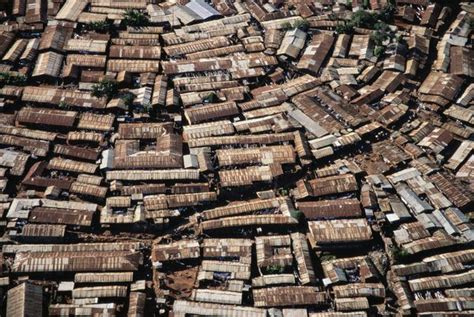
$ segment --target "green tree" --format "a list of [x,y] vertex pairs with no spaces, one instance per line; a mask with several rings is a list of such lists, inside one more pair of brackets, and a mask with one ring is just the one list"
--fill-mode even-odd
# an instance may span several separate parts
[[203,102],[208,103],[214,103],[218,101],[218,97],[216,93],[214,92],[210,92],[212,93],[208,93],[210,94],[206,96],[203,100]]
[[380,12],[378,15],[378,19],[387,23],[393,21],[394,16],[396,12],[396,6],[394,2],[389,2]]
[[290,25],[292,24],[288,22],[284,22],[282,25],[282,30],[287,31],[293,29],[292,25]]
[[88,23],[87,25],[87,29],[100,33],[106,33],[110,30],[111,26],[111,24],[109,21],[103,20],[101,21],[97,21]]
[[92,86],[92,94],[94,97],[101,98],[106,97],[107,100],[109,100],[116,96],[118,93],[118,83],[114,80],[108,79],[104,79],[100,82]]
[[402,249],[395,245],[393,245],[391,249],[392,254],[394,259],[396,263],[403,263],[408,261],[410,256],[410,254],[404,249]]
[[381,46],[385,40],[389,37],[385,32],[377,30],[371,34],[371,39],[377,46]]
[[351,21],[351,24],[355,27],[359,27],[368,28],[372,29],[377,22],[377,18],[375,14],[368,12],[364,10],[359,10],[353,14]]
[[310,27],[310,23],[305,19],[301,20],[299,20],[295,23],[294,28],[297,28],[303,31],[307,31]]
[[302,212],[298,210],[293,210],[295,211],[290,211],[290,215],[294,218],[299,221],[302,221],[304,219],[304,215],[303,212]]
[[284,268],[282,266],[278,265],[269,265],[271,266],[267,266],[265,270],[267,274],[280,274],[284,272]]
[[336,256],[332,254],[325,252],[326,253],[322,253],[319,258],[320,258],[321,263],[323,262],[330,261],[336,259]]
[[134,94],[130,92],[125,92],[121,97],[121,99],[124,103],[126,107],[130,110],[132,110],[133,106],[133,102],[135,98],[135,96]]
[[377,58],[381,58],[385,53],[385,48],[382,46],[376,46],[373,53],[374,53],[374,54]]
[[124,15],[122,22],[125,26],[139,27],[143,27],[149,25],[149,20],[147,16],[142,12],[138,10],[127,10]]
[[12,73],[8,72],[0,72],[0,84],[1,86],[6,85],[25,86],[27,82],[27,78],[25,75]]
[[58,105],[59,108],[62,109],[69,109],[71,106],[67,103],[63,101],[61,101]]
[[340,23],[342,24],[338,24],[335,29],[338,34],[351,34],[354,32],[354,28],[352,24],[350,23]]

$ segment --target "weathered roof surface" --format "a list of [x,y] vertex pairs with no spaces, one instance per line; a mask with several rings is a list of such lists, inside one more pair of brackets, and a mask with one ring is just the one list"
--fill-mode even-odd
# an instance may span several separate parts
[[310,284],[314,284],[316,281],[316,277],[312,262],[311,257],[310,249],[305,235],[300,233],[292,233],[291,235],[293,251],[297,264],[298,271],[299,275],[299,279],[302,285]]
[[105,177],[109,180],[177,180],[181,179],[186,180],[199,180],[199,170],[194,170],[178,169],[174,170],[170,170],[153,170],[141,171],[137,170],[131,171],[108,171]]
[[283,174],[282,170],[281,165],[277,164],[271,164],[273,165],[252,166],[240,169],[227,170],[223,170],[219,171],[219,177],[221,181],[221,186],[226,187],[248,186],[255,183],[264,182],[271,182],[275,178]]
[[474,272],[473,270],[462,273],[450,275],[434,276],[429,277],[413,279],[408,282],[412,291],[419,291],[433,289],[437,289],[452,288],[458,286],[465,285],[471,283],[474,279]]
[[130,292],[129,300],[129,304],[127,316],[136,317],[144,316],[145,312],[146,302],[146,294],[141,292]]
[[32,102],[52,104],[58,105],[62,103],[71,106],[87,108],[105,108],[106,104],[104,99],[100,99],[93,97],[91,93],[77,90],[63,89],[58,89],[57,87],[45,86],[41,87],[31,86],[26,86],[23,92],[22,100],[26,102]]
[[311,43],[307,47],[304,52],[297,65],[297,67],[304,70],[308,70],[314,73],[318,73],[326,57],[331,49],[333,44],[335,40],[333,36],[325,34],[320,34],[313,37]]
[[372,232],[365,219],[342,219],[340,220],[329,220],[311,221],[308,223],[310,232],[316,244],[321,245],[335,243],[347,243],[368,241],[372,239]]
[[154,46],[140,46],[136,45],[132,46],[118,45],[113,45],[110,47],[109,58],[128,59],[146,59],[150,60],[155,59],[160,59],[161,51],[160,47]]
[[21,123],[30,124],[43,124],[55,126],[69,127],[73,126],[76,120],[77,112],[71,111],[65,111],[52,109],[30,108],[25,107],[20,110],[16,116],[16,120]]
[[111,285],[109,286],[101,286],[89,287],[75,288],[72,292],[73,298],[102,298],[100,297],[106,298],[127,297],[128,293],[128,286],[123,286]]
[[301,286],[297,287],[293,286],[289,286],[285,287],[278,287],[255,289],[252,291],[256,307],[270,307],[304,305],[323,305],[326,301],[326,294],[323,292],[319,292],[317,287]]
[[198,241],[192,240],[180,240],[170,244],[158,244],[154,245],[152,252],[153,261],[169,261],[200,258],[200,246]]
[[53,304],[49,306],[49,311],[51,315],[58,315],[62,314],[75,315],[80,315],[87,316],[105,314],[109,315],[113,315],[117,313],[117,308],[115,303],[110,303],[103,305],[91,305],[87,306],[79,304]]
[[41,223],[64,224],[68,225],[91,226],[94,214],[94,211],[75,210],[58,208],[51,208],[37,207],[32,209],[29,215],[29,220],[34,223]]
[[76,39],[70,38],[67,42],[65,46],[65,50],[68,51],[76,51],[92,53],[106,53],[108,41],[104,40],[82,39]]
[[334,293],[336,298],[345,298],[370,297],[374,297],[385,298],[385,287],[380,283],[352,283],[345,285],[337,285],[333,287]]
[[117,271],[136,271],[142,262],[142,255],[140,252],[126,251],[118,251],[98,252],[91,251],[87,252],[29,252],[25,253],[21,252],[17,253],[12,268],[13,272],[58,272]]
[[230,217],[221,219],[205,221],[201,223],[203,230],[213,230],[221,228],[236,227],[248,226],[271,225],[293,225],[297,224],[297,220],[289,216],[281,215],[253,215],[249,216],[244,216]]
[[474,50],[464,47],[452,46],[450,51],[451,59],[450,68],[450,72],[456,75],[458,75],[470,77],[474,77]]
[[30,224],[26,224],[22,229],[21,235],[24,237],[56,237],[56,238],[60,237],[64,237],[66,229],[66,225],[52,225]]
[[128,282],[133,282],[133,272],[123,272],[103,273],[76,273],[74,276],[74,283],[107,283]]
[[227,166],[245,164],[284,164],[295,163],[295,152],[292,146],[286,145],[288,146],[271,146],[260,148],[238,149],[220,150],[216,150],[216,153],[220,166]]
[[239,110],[235,102],[226,102],[222,103],[203,105],[185,109],[184,112],[186,119],[192,124],[214,120],[233,116],[239,113]]
[[36,285],[28,282],[24,282],[8,291],[8,295],[6,303],[6,312],[7,316],[33,316],[37,314],[37,312],[42,310],[43,304],[43,287],[40,285]]
[[204,239],[201,246],[202,246],[203,256],[205,258],[223,258],[230,257],[249,258],[251,257],[253,241],[248,239]]
[[304,213],[307,219],[314,219],[347,218],[358,217],[362,216],[362,211],[360,203],[357,199],[340,199],[338,200],[308,201],[308,202],[303,201],[297,203],[297,208]]
[[[431,72],[420,87],[419,92],[427,97],[421,96],[421,101],[434,102],[443,106],[452,101],[453,101],[459,92],[462,84],[463,84],[463,79],[455,75],[447,74],[439,72]],[[432,97],[437,97],[437,99],[430,99],[430,95]]]
[[67,0],[63,7],[59,11],[56,16],[56,19],[61,20],[76,21],[78,18],[80,14],[85,8],[87,6],[88,2],[87,0]]
[[130,242],[100,243],[89,243],[67,244],[32,244],[10,245],[6,245],[2,246],[2,252],[5,253],[30,252],[70,252],[74,253],[81,252],[106,252],[117,251],[136,250],[140,248],[141,244],[138,242]]
[[209,303],[195,302],[183,300],[176,300],[173,305],[173,313],[178,316],[184,316],[187,314],[209,314],[207,315],[217,314],[224,317],[244,317],[242,316],[251,317],[265,317],[267,314],[265,309],[249,307],[230,305],[219,304]]
[[238,292],[219,290],[194,289],[191,296],[191,299],[201,302],[207,302],[223,304],[228,304],[241,305],[243,296],[241,292]]
[[311,188],[313,196],[322,196],[340,193],[355,191],[358,189],[358,185],[354,176],[350,174],[332,176],[311,180],[307,182]]
[[202,214],[203,219],[212,219],[250,213],[261,210],[279,209],[284,203],[288,203],[284,199],[280,198],[269,198],[271,199],[254,200],[243,202],[235,202],[229,205],[212,209],[205,210]]
[[139,60],[135,59],[109,59],[107,63],[107,71],[117,72],[126,71],[134,73],[158,72],[160,65],[158,61],[149,59],[143,59]]

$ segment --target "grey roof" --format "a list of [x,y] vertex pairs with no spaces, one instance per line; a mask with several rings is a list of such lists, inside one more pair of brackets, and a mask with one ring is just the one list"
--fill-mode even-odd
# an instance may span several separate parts
[[204,20],[214,16],[220,16],[220,13],[217,11],[211,6],[206,2],[203,0],[191,0],[187,5],[186,3],[186,7],[191,10],[196,14],[202,19]]
[[412,190],[407,186],[404,184],[399,184],[396,188],[397,192],[400,196],[402,200],[415,214],[419,214],[424,212],[433,210],[433,207],[425,201],[420,199],[413,190]]

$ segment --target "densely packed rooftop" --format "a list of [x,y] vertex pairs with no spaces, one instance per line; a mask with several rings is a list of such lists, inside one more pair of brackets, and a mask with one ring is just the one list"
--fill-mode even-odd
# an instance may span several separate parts
[[221,316],[274,317],[474,316],[474,229],[471,219],[474,209],[474,5],[470,2],[417,0],[174,0],[0,0],[0,316]]

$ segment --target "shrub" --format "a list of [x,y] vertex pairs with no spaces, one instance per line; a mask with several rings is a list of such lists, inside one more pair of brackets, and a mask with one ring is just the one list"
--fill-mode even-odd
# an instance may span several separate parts
[[271,265],[265,268],[266,272],[266,273],[271,274],[280,274],[284,272],[284,268],[282,266],[278,265]]
[[126,26],[139,27],[143,27],[148,25],[149,24],[149,20],[147,16],[142,12],[137,10],[127,10],[124,15],[124,20],[123,18],[122,23]]
[[128,92],[123,95],[122,95],[121,99],[124,103],[126,107],[127,107],[130,111],[133,105],[133,102],[135,98],[135,95],[132,93],[130,92]]
[[377,19],[376,15],[363,10],[359,10],[353,14],[351,21],[351,23],[354,27],[373,28],[376,23],[377,23]]
[[92,95],[98,98],[101,98],[106,97],[108,101],[118,94],[118,84],[115,80],[107,79],[103,79],[100,83],[93,85],[92,90]]
[[374,42],[375,44],[380,46],[387,39],[391,37],[391,35],[390,31],[388,27],[385,23],[381,22],[375,25],[375,31],[371,34],[371,38]]
[[410,255],[405,249],[401,249],[397,246],[393,245],[395,246],[392,246],[392,253],[394,260],[398,263],[400,263],[407,262],[410,256]]
[[378,15],[378,19],[385,22],[389,22],[393,21],[394,15],[396,11],[396,6],[394,3],[390,3],[382,9]]
[[290,215],[297,220],[300,221],[304,219],[304,215],[303,212],[302,212],[298,210],[293,210],[295,211],[290,211]]
[[288,22],[284,22],[282,25],[282,29],[285,31],[293,29],[292,25],[290,25],[292,24]]
[[310,23],[306,20],[304,19],[296,22],[294,28],[297,28],[303,31],[307,31],[310,27]]
[[376,46],[373,53],[374,53],[374,54],[377,58],[381,58],[384,54],[385,52],[385,48],[382,46]]
[[1,86],[6,85],[11,85],[22,86],[26,85],[27,79],[27,77],[21,74],[15,74],[8,72],[0,72],[0,84]]
[[218,97],[216,93],[212,92],[202,100],[204,101],[202,102],[209,103],[214,103],[218,101]]
[[323,262],[330,261],[336,259],[336,256],[332,254],[328,253],[324,253],[320,255],[320,260],[321,264]]
[[59,108],[62,109],[68,109],[72,106],[67,103],[63,101],[61,101],[58,105]]
[[108,21],[104,20],[103,21],[99,21],[93,22],[87,24],[87,29],[100,33],[107,33],[110,29],[111,25]]
[[335,29],[338,34],[352,34],[354,30],[354,27],[349,23],[344,23],[342,24],[338,24]]

